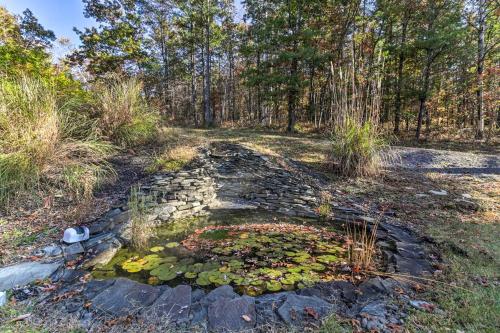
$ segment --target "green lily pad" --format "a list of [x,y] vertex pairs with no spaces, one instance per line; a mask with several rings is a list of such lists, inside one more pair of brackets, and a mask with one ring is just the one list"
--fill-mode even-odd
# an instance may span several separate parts
[[164,250],[164,247],[162,246],[157,246],[150,248],[150,251],[153,252],[159,252]]
[[266,286],[267,290],[272,291],[278,291],[282,289],[282,286],[280,282],[276,281],[268,281],[267,283],[266,281]]
[[150,273],[152,276],[156,276],[159,279],[163,281],[167,281],[175,279],[177,277],[177,273],[173,264],[167,263],[168,264],[163,264],[152,270]]
[[198,275],[198,273],[194,272],[186,272],[184,275],[185,278],[189,279],[193,279],[197,277]]
[[211,284],[211,283],[208,278],[208,272],[200,272],[202,273],[198,274],[198,278],[196,280],[196,284],[200,285],[201,286],[207,286]]
[[339,261],[339,259],[337,256],[333,255],[323,255],[316,257],[316,259],[319,262],[327,264],[334,263]]
[[179,246],[180,244],[177,242],[170,242],[166,244],[165,243],[165,247],[170,248],[174,248]]

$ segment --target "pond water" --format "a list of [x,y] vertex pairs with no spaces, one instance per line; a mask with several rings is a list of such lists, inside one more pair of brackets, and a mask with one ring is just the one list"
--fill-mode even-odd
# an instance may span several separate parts
[[319,281],[329,281],[337,278],[339,267],[346,257],[344,238],[333,230],[320,228],[316,220],[293,217],[257,210],[215,210],[208,216],[174,221],[157,229],[156,235],[147,250],[138,251],[128,248],[122,248],[106,266],[96,267],[92,273],[95,278],[108,278],[123,276],[143,283],[176,285],[181,283],[209,289],[222,285],[229,284],[241,293],[254,296],[262,293],[299,288],[313,284]]

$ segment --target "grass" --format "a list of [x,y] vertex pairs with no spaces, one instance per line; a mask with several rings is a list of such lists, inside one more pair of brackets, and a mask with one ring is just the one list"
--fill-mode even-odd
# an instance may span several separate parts
[[59,98],[54,88],[41,81],[26,77],[15,80],[2,80],[0,87],[0,159],[0,205],[7,206],[13,200],[23,195],[31,196],[38,192],[50,192],[50,188],[64,188],[77,198],[89,197],[96,186],[112,174],[112,169],[105,159],[113,150],[110,145],[93,137],[80,138],[71,135],[77,132],[76,128],[88,124],[70,124],[68,114],[75,112],[67,107],[73,104]]
[[98,116],[98,126],[104,135],[116,144],[127,147],[136,146],[147,143],[156,136],[159,119],[158,113],[148,105],[142,94],[142,86],[141,82],[133,78],[127,79],[122,79],[118,77],[112,77],[106,81],[100,82],[93,87],[94,93],[94,107]]
[[349,263],[353,269],[354,272],[358,272],[362,270],[369,270],[373,268],[373,259],[377,249],[375,243],[376,241],[377,231],[380,219],[376,219],[373,225],[369,229],[366,221],[364,221],[360,227],[347,223],[346,235],[348,239],[348,257]]
[[195,158],[198,153],[197,148],[205,143],[203,132],[192,131],[188,130],[173,128],[165,128],[160,131],[159,137],[162,139],[163,148],[161,152],[153,154],[151,162],[149,164],[145,169],[146,172],[151,174],[160,171],[164,171],[168,172],[181,170]]
[[362,123],[357,122],[349,118],[342,125],[335,127],[331,140],[331,149],[330,160],[335,171],[344,176],[352,177],[367,176],[374,176],[380,174],[383,164],[383,158],[382,151],[388,146],[377,130],[376,126],[369,121]]
[[136,187],[132,187],[128,203],[129,208],[131,212],[131,242],[133,247],[138,250],[143,250],[147,248],[150,240],[153,236],[154,232],[154,228],[151,222],[147,219],[148,203],[152,202],[152,197],[141,194],[140,188]]

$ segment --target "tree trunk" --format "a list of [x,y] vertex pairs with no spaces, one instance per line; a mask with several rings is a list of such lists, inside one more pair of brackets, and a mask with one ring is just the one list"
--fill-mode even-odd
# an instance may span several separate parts
[[[195,60],[196,62],[195,56],[195,52],[194,41],[191,46],[190,62],[191,82],[191,95],[190,112],[193,118],[195,126],[198,126],[199,123],[196,111],[196,85]],[[192,22],[190,25],[190,32],[192,35],[193,27]]]
[[424,115],[426,115],[426,102],[429,85],[430,73],[430,69],[432,61],[431,51],[428,51],[426,64],[424,69],[423,76],[423,85],[422,90],[420,94],[419,100],[420,102],[417,122],[416,137],[416,141],[420,140],[421,129]]
[[485,43],[486,7],[486,0],[479,0],[478,7],[478,42],[477,65],[477,90],[476,94],[477,120],[477,124],[476,139],[483,139],[484,135],[484,112],[483,108],[484,104],[483,91],[483,73],[485,50]]
[[407,11],[402,25],[402,34],[400,48],[399,52],[398,67],[398,76],[396,89],[395,108],[394,133],[398,135],[400,131],[401,111],[401,94],[403,87],[403,71],[405,58],[404,49],[406,41],[407,28],[409,20],[409,11]]
[[[204,82],[205,80],[204,89],[204,95],[203,93],[204,101],[204,115],[205,127],[213,127],[213,116],[211,106],[211,66],[210,43],[210,25],[211,21],[209,15],[207,15],[205,26],[205,33],[206,37],[205,44],[205,55],[206,59],[205,61],[205,65]],[[210,0],[209,1],[208,7],[210,7]]]

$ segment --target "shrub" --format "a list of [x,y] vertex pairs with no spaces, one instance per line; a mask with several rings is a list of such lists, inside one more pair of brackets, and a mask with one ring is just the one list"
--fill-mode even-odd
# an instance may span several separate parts
[[98,115],[99,121],[98,125],[103,134],[112,141],[122,146],[133,146],[146,143],[155,136],[159,119],[158,113],[151,109],[146,102],[142,95],[142,84],[134,78],[126,79],[120,79],[117,77],[112,77],[105,82],[98,83],[93,87],[95,98],[95,107]]
[[109,145],[95,138],[74,138],[74,133],[83,133],[82,126],[87,126],[88,122],[71,120],[69,106],[74,104],[68,102],[62,103],[56,94],[56,90],[46,82],[26,77],[15,80],[2,79],[0,86],[0,182],[0,204],[4,205],[15,195],[41,190],[46,186],[64,187],[78,196],[90,196],[94,187],[110,174],[113,169],[103,160],[113,148]]
[[330,159],[336,171],[345,176],[368,176],[378,174],[381,170],[383,159],[383,150],[388,147],[385,141],[381,136],[374,125],[369,121],[361,123],[349,117],[342,125],[335,127],[331,141],[331,148]]

